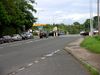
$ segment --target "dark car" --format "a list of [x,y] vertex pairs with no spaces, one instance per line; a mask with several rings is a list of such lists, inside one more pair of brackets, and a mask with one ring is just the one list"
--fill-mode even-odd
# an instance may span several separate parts
[[88,36],[89,34],[89,32],[83,31],[82,32],[81,30],[80,35],[84,36]]
[[39,37],[42,38],[48,38],[49,34],[49,32],[47,31],[40,31]]
[[54,32],[52,31],[50,31],[49,34],[49,36],[54,36]]

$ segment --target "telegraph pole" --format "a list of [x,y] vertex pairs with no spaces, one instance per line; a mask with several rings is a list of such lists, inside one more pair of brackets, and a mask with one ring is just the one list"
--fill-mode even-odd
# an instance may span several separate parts
[[97,0],[97,10],[98,22],[98,26],[99,36],[100,34],[100,23],[99,12],[99,0]]
[[94,35],[93,34],[93,6],[92,5],[93,1],[91,0],[90,1],[90,36]]

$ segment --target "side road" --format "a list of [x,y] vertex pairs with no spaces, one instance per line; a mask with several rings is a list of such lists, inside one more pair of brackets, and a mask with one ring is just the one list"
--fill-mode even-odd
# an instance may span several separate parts
[[65,50],[72,55],[77,59],[80,61],[87,63],[93,66],[94,67],[100,72],[100,54],[98,54],[92,53],[87,50],[84,48],[80,47],[80,43],[85,39],[83,38],[81,38],[67,45],[67,47],[65,47]]

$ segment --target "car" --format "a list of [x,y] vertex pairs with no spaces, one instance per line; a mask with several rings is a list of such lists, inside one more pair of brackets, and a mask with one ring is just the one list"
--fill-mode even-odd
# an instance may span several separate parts
[[89,34],[90,33],[86,31],[82,31],[81,30],[80,35],[84,36],[88,36]]
[[50,31],[49,34],[49,36],[53,36],[54,35],[53,31]]
[[39,36],[41,38],[48,38],[49,34],[49,32],[47,31],[40,31]]
[[13,41],[13,40],[11,36],[10,35],[6,35],[2,37],[4,38],[3,39],[4,43],[14,42]]
[[95,35],[99,33],[99,31],[98,30],[94,30],[93,33]]
[[64,32],[58,32],[58,36],[62,35],[66,35],[65,34]]
[[21,33],[20,35],[22,38],[22,40],[24,40],[28,39],[26,34],[25,33]]
[[3,44],[4,42],[4,38],[0,37],[0,44]]
[[32,39],[33,38],[33,34],[29,32],[25,32],[27,39]]
[[13,34],[12,39],[12,40],[17,41],[23,40],[22,39],[22,37],[18,34]]

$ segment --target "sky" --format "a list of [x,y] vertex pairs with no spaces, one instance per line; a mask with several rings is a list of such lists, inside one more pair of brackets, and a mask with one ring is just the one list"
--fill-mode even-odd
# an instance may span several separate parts
[[36,12],[38,13],[34,14],[37,18],[38,16],[38,18],[37,22],[40,23],[48,24],[59,23],[69,24],[73,24],[73,22],[77,22],[84,23],[87,18],[90,18],[90,2],[92,6],[91,7],[93,12],[93,16],[97,15],[96,14],[97,9],[96,0],[35,0],[36,3],[38,3],[34,5],[34,8],[38,11]]

